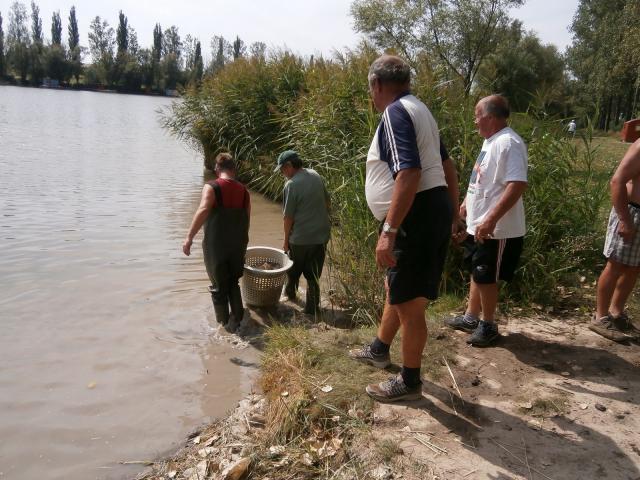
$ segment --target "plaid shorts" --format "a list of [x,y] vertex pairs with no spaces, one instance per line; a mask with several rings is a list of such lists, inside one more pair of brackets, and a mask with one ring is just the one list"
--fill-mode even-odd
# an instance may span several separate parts
[[640,266],[640,207],[629,204],[628,208],[634,224],[636,228],[636,233],[632,240],[629,244],[624,243],[622,238],[617,232],[619,221],[618,215],[613,207],[609,217],[607,233],[603,254],[607,259],[611,259],[624,265],[633,267]]

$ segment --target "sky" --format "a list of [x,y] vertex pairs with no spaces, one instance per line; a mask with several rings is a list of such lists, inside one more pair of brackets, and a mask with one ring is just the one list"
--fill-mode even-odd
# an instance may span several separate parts
[[[362,37],[353,31],[353,21],[349,13],[351,0],[121,0],[35,0],[39,7],[46,39],[50,38],[51,16],[54,11],[60,10],[63,24],[63,36],[66,40],[69,9],[75,4],[81,37],[81,45],[88,46],[87,36],[90,22],[97,15],[107,20],[114,30],[118,23],[118,12],[122,10],[137,33],[140,47],[149,47],[152,43],[152,32],[155,24],[160,23],[163,30],[172,25],[176,25],[182,38],[189,34],[201,40],[204,58],[210,58],[210,40],[213,35],[220,35],[231,41],[238,35],[247,45],[257,41],[265,42],[268,47],[286,47],[296,53],[307,56],[311,54],[329,56],[335,49],[354,48]],[[567,29],[580,0],[527,0],[525,6],[512,10],[510,15],[523,21],[525,29],[536,31],[543,42],[555,44],[562,52],[571,42],[571,36]],[[8,23],[8,10],[14,0],[0,0],[0,5],[5,33]],[[22,0],[30,13],[30,0]]]

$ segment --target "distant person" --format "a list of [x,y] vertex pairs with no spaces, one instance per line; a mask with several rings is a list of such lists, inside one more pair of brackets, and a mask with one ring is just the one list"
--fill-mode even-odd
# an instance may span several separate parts
[[378,266],[386,270],[385,286],[386,294],[385,304],[377,334],[371,343],[349,352],[350,357],[382,369],[390,364],[390,347],[398,330],[402,327],[402,370],[387,381],[368,385],[365,390],[373,399],[384,402],[418,399],[422,397],[421,363],[427,337],[425,310],[429,300],[436,300],[452,228],[452,207],[445,177],[442,157],[438,126],[427,106],[410,93],[410,66],[398,56],[384,55],[374,61],[370,67],[368,77],[369,89],[375,108],[383,114],[367,155],[365,193],[369,208],[376,219],[381,222],[375,254]]
[[275,171],[280,172],[287,178],[283,193],[283,223],[284,235],[283,250],[288,253],[294,265],[289,269],[285,293],[290,300],[296,300],[300,276],[304,275],[307,285],[304,313],[314,315],[320,312],[320,290],[319,281],[325,260],[326,246],[330,236],[330,221],[329,217],[330,199],[323,180],[315,170],[304,167],[298,153],[288,149],[279,156]]
[[507,100],[499,95],[491,95],[480,100],[475,108],[475,123],[481,136],[485,139],[472,172],[466,197],[460,207],[460,217],[466,219],[468,236],[464,241],[465,261],[471,272],[469,299],[465,314],[444,321],[448,326],[472,333],[466,343],[476,346],[489,346],[499,337],[495,316],[498,299],[498,280],[510,281],[514,274],[523,246],[523,239],[526,229],[522,196],[527,186],[527,152],[525,144],[521,137],[506,124],[510,111]]
[[216,157],[214,170],[217,176],[216,180],[205,183],[202,192],[201,202],[194,216],[186,238],[183,244],[184,255],[190,256],[193,239],[204,223],[203,253],[206,269],[212,284],[209,288],[211,293],[216,319],[229,332],[234,333],[239,326],[244,314],[243,304],[238,280],[243,275],[245,254],[247,247],[251,204],[249,192],[243,184],[236,180],[236,165],[230,153],[221,153]]
[[630,336],[637,336],[638,331],[631,322],[625,311],[626,303],[636,283],[640,269],[640,138],[630,146],[616,170],[610,183],[611,198],[613,206],[610,213],[603,255],[608,259],[598,281],[596,313],[589,327],[593,331],[613,341],[626,342]]
[[567,128],[568,132],[568,134],[572,136],[572,137],[575,136],[577,124],[573,118],[569,123]]

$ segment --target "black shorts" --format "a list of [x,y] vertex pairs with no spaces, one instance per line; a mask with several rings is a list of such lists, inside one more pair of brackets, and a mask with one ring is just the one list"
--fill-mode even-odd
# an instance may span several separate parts
[[389,287],[388,302],[393,305],[404,303],[419,297],[435,300],[438,295],[439,286],[450,239],[452,218],[452,208],[446,187],[438,187],[418,193],[396,236],[394,251],[397,264],[387,270],[387,280]]
[[481,243],[475,242],[474,236],[468,236],[464,243],[464,260],[466,268],[470,271],[474,282],[481,284],[494,284],[499,280],[508,281],[512,280],[523,248],[523,237],[519,237],[506,239],[488,239]]

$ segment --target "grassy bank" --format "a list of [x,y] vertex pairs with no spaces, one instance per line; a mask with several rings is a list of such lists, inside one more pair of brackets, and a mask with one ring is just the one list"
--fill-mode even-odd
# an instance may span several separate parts
[[[172,458],[154,463],[151,469],[139,476],[138,480],[148,480],[161,478],[226,479],[250,478],[259,479],[355,479],[376,478],[371,471],[381,465],[394,465],[394,470],[408,472],[406,478],[412,478],[424,468],[419,462],[406,457],[396,441],[376,436],[375,404],[363,391],[366,384],[381,381],[398,371],[399,343],[393,345],[391,355],[396,364],[384,371],[377,370],[347,358],[346,351],[350,348],[368,342],[375,333],[375,326],[347,329],[334,328],[322,322],[307,322],[285,325],[275,318],[275,324],[264,333],[264,350],[258,387],[261,395],[247,397],[230,417],[204,427],[191,435],[185,447]],[[448,312],[457,299],[446,297],[430,308],[427,314],[429,329],[433,334],[423,360],[422,368],[426,381],[437,382],[449,376],[447,365],[456,366],[453,338],[440,334],[443,312]],[[243,476],[234,476],[232,470],[238,464],[243,470]]]

